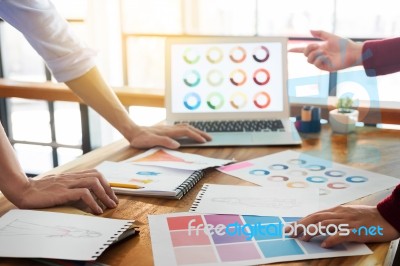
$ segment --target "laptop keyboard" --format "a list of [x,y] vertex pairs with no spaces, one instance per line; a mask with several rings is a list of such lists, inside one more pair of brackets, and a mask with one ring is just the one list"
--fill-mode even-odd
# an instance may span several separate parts
[[250,120],[242,121],[244,120],[232,121],[179,121],[174,123],[176,124],[185,123],[202,130],[208,132],[268,132],[272,131],[285,132],[283,124],[281,120],[277,119],[278,120]]

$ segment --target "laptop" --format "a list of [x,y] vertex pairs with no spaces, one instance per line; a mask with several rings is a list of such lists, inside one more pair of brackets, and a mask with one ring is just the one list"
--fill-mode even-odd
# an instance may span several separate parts
[[187,138],[177,139],[183,146],[243,146],[266,145],[296,145],[301,144],[301,139],[289,116],[290,112],[287,87],[287,39],[279,37],[172,37],[166,39],[166,120],[167,124],[187,123],[207,132],[213,137],[212,141],[201,144]]

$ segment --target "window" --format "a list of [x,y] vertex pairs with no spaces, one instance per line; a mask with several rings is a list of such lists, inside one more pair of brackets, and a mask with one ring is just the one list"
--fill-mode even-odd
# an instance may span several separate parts
[[185,9],[185,18],[183,26],[186,34],[197,35],[241,35],[246,36],[251,35],[255,35],[257,30],[256,27],[256,7],[257,1],[253,0],[190,0],[188,1],[182,1],[186,4]]
[[[37,174],[50,169],[57,165],[71,160],[82,154],[81,120],[79,114],[79,104],[59,102],[51,103],[42,101],[13,98],[4,102],[10,114],[10,123],[9,136],[25,172],[31,175]],[[45,64],[41,58],[25,39],[22,34],[7,23],[0,23],[2,62],[3,76],[8,79],[19,81],[42,82],[47,80]],[[84,39],[86,26],[84,22],[87,12],[87,1],[76,0],[70,1],[53,1],[65,18],[69,20],[76,33]]]
[[309,29],[320,29],[332,32],[334,25],[334,15],[335,9],[334,7],[335,1],[331,0],[326,1],[313,0],[291,1],[290,0],[282,1],[277,5],[275,1],[269,0],[259,0],[257,8],[258,30],[257,34],[262,35],[275,35],[295,37],[306,37],[310,36]]
[[[362,40],[399,36],[400,23],[395,0],[371,1],[319,0],[283,0],[279,2],[268,0],[123,0],[116,1],[97,0],[52,0],[63,16],[67,18],[79,36],[98,52],[98,66],[111,86],[125,86],[153,90],[165,90],[164,49],[165,39],[169,36],[195,35],[274,36],[286,36],[290,38],[289,46],[306,44],[313,40],[309,34],[309,29],[321,29],[346,37]],[[28,171],[43,171],[54,165],[54,155],[58,162],[65,162],[81,154],[79,105],[64,103],[54,103],[55,131],[48,125],[53,116],[48,112],[49,104],[44,102],[13,99],[8,101],[12,115],[12,139],[20,156],[24,153],[34,156],[35,146],[45,162],[43,166],[27,167]],[[379,101],[379,106],[388,106],[397,108],[400,96],[397,92],[400,81],[400,73],[373,78],[366,77],[361,68],[348,69],[333,75],[319,70],[306,62],[305,58],[298,54],[288,54],[289,90],[290,100],[295,103],[310,104],[316,103],[325,104],[328,96],[351,94],[364,104]],[[45,67],[41,59],[27,43],[21,35],[6,23],[0,23],[1,31],[1,49],[8,52],[2,54],[4,76],[9,79],[28,81],[46,81]],[[165,110],[131,107],[132,117],[137,123],[144,125],[162,120],[165,116]],[[97,119],[101,130],[99,146],[121,136],[101,119]],[[30,125],[28,116],[33,117],[37,124]],[[75,117],[66,119],[66,114]]]
[[395,7],[398,1],[392,0],[374,1],[372,0],[356,1],[336,0],[336,12],[337,14],[335,26],[335,32],[339,35],[354,38],[381,38],[398,36],[400,31],[400,18]]

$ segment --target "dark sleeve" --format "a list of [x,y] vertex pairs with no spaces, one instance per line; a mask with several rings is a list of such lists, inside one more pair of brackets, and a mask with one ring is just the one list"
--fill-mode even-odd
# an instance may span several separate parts
[[390,39],[369,41],[366,41],[363,46],[362,53],[364,59],[363,61],[363,65],[367,75],[370,76],[375,76],[388,74],[400,71],[400,38],[394,38]]
[[392,193],[392,194],[380,202],[379,202],[377,206],[378,210],[380,213],[385,219],[387,221],[399,232],[400,232],[400,185],[398,185]]

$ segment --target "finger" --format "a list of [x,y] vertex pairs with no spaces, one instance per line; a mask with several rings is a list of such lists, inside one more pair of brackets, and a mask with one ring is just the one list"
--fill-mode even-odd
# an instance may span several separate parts
[[[102,203],[109,208],[114,208],[117,206],[116,202],[112,199],[110,197],[106,192],[104,188],[98,179],[95,179],[95,180],[91,182],[90,189],[101,203]],[[108,184],[107,185],[109,189],[111,189]]]
[[174,140],[169,137],[163,136],[155,136],[154,138],[154,142],[152,146],[160,146],[171,149],[176,149],[180,147],[180,143]]
[[342,233],[343,228],[339,225],[344,224],[344,223],[343,219],[334,219],[330,220],[325,220],[318,223],[312,228],[307,228],[306,226],[307,230],[300,239],[304,241],[308,241],[312,238],[319,235],[333,235],[337,234]]
[[70,201],[76,201],[74,202],[81,200],[88,206],[93,213],[98,214],[102,214],[103,212],[102,208],[101,208],[91,194],[88,188],[78,188],[76,189],[68,190],[68,193],[66,193],[66,198]]
[[164,136],[153,134],[150,135],[144,138],[135,138],[130,142],[131,146],[137,148],[148,148],[158,146],[160,146],[171,149],[176,149],[180,147],[180,144],[176,141],[172,139],[168,136]]
[[312,30],[310,31],[313,37],[323,40],[326,40],[330,38],[333,35],[329,33],[324,31],[318,30]]
[[337,245],[345,242],[362,242],[360,238],[358,241],[356,240],[358,239],[351,234],[349,235],[341,235],[337,234],[328,237],[321,243],[321,247],[328,248],[330,248]]
[[312,234],[303,234],[300,238],[301,240],[306,242],[311,241],[309,240],[316,236],[320,235],[320,233],[318,233],[314,234],[310,235]]
[[316,43],[311,43],[313,44],[309,44],[305,49],[304,54],[306,57],[309,57],[310,53],[311,53],[319,49],[320,47],[320,45]]
[[116,204],[118,203],[118,199],[114,192],[111,188],[108,182],[102,174],[95,169],[92,169],[91,175],[92,173],[99,181],[104,190],[110,199],[111,198]]
[[188,129],[193,131],[198,134],[202,136],[205,140],[210,141],[212,138],[208,133],[197,128],[187,124],[180,124],[177,126],[183,126],[188,128]]
[[[115,201],[107,194],[105,189],[101,183],[99,179],[100,177],[101,179],[100,173],[96,172],[94,173],[88,173],[82,174],[77,178],[73,179],[73,183],[69,186],[72,188],[83,188],[90,189],[94,194],[103,204],[109,208],[114,208],[117,206]],[[107,189],[111,190],[111,189],[107,182],[105,182],[104,185]]]
[[336,69],[333,66],[333,65],[329,59],[329,58],[324,55],[320,55],[314,60],[313,64],[318,68],[322,70],[331,71]]
[[192,139],[200,143],[203,143],[207,141],[205,138],[193,130],[186,126],[184,127],[178,127],[176,128],[172,131],[168,133],[168,136],[175,138],[183,137],[187,137]]
[[72,176],[75,178],[82,178],[95,177],[99,180],[101,185],[102,185],[104,190],[109,197],[117,204],[118,203],[118,199],[114,192],[111,188],[107,181],[101,173],[95,169],[88,169],[80,171],[69,173],[62,174],[61,176],[69,178]]
[[198,134],[202,136],[202,137],[208,141],[211,141],[212,139],[211,135],[208,134],[208,133],[197,128],[193,127],[193,130]]
[[323,54],[320,49],[317,49],[312,51],[308,54],[307,60],[309,62],[307,63],[314,64],[315,61],[318,57],[323,55]]
[[290,48],[288,51],[288,52],[299,53],[304,53],[306,48],[307,47],[292,47],[294,48]]

